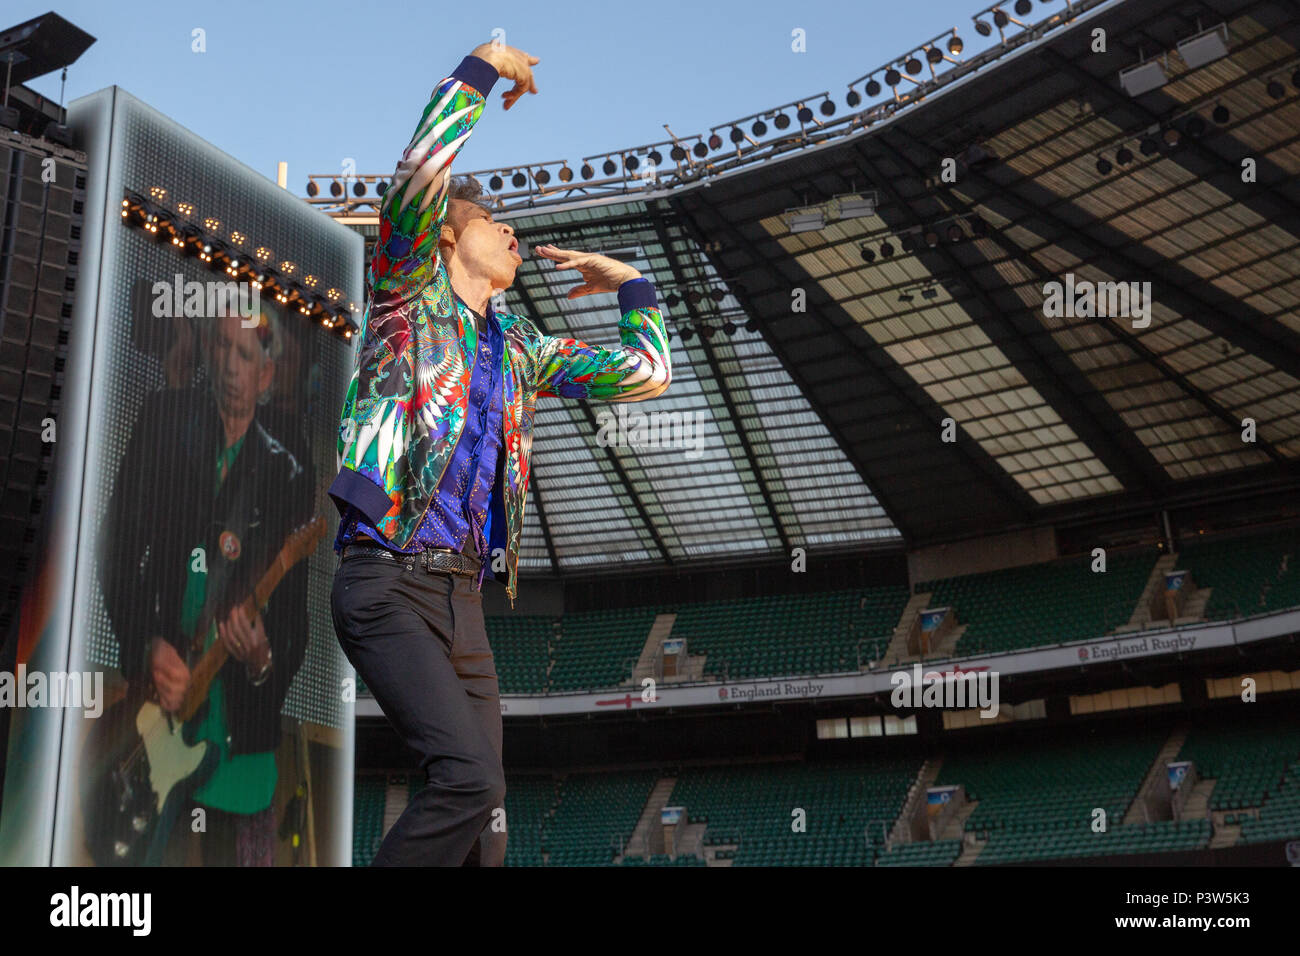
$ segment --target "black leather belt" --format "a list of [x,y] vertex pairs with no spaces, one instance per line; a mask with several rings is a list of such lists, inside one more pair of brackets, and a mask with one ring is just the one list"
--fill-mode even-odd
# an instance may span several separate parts
[[406,566],[413,571],[415,567],[420,567],[429,572],[439,572],[471,577],[476,577],[480,569],[478,565],[461,553],[441,548],[427,549],[415,554],[402,554],[378,545],[352,544],[344,547],[342,554],[343,559],[362,556],[383,558]]

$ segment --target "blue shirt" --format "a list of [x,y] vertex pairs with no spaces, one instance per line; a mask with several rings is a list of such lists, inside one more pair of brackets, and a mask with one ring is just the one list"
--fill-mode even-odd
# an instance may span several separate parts
[[479,587],[491,563],[492,512],[502,510],[496,477],[503,440],[501,362],[505,343],[498,321],[489,304],[486,318],[472,311],[476,321],[468,336],[475,355],[470,381],[466,421],[451,458],[409,547],[400,549],[382,535],[354,506],[350,506],[341,521],[335,544],[336,551],[365,537],[398,553],[415,554],[430,548],[448,548],[480,557]]

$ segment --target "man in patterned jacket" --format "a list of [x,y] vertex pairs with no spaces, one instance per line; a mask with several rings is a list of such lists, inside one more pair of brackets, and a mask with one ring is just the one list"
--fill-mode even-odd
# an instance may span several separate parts
[[584,279],[567,297],[617,292],[621,346],[608,348],[543,334],[526,317],[494,312],[490,299],[511,285],[522,259],[511,226],[494,221],[473,177],[451,177],[449,166],[469,136],[498,78],[515,82],[502,98],[507,110],[526,92],[537,93],[532,70],[538,59],[501,43],[481,44],[438,84],[384,197],[379,236],[369,268],[368,297],[357,365],[341,417],[339,473],[329,491],[342,516],[336,546],[342,556],[332,592],[333,620],[341,646],[395,729],[420,756],[427,783],[393,826],[375,856],[375,865],[501,865],[505,856],[504,782],[498,685],[481,609],[481,582],[489,575],[503,582],[512,604],[517,592],[517,561],[529,476],[534,405],[541,396],[634,402],[659,396],[671,381],[667,340],[653,287],[636,269],[609,257],[542,245],[536,251]]

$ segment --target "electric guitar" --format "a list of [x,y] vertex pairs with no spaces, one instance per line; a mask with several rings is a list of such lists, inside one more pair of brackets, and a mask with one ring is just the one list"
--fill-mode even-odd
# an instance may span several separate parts
[[[219,746],[195,737],[192,719],[207,699],[210,685],[227,661],[229,654],[221,640],[215,640],[192,669],[190,685],[176,714],[163,712],[151,683],[143,679],[99,719],[86,738],[83,766],[82,807],[87,844],[96,866],[160,865],[167,840],[187,797],[210,777],[221,757]],[[325,519],[319,516],[290,534],[273,562],[241,606],[249,621],[262,609],[288,570],[312,553],[328,528]],[[207,638],[209,622],[200,624],[191,645],[200,649]]]

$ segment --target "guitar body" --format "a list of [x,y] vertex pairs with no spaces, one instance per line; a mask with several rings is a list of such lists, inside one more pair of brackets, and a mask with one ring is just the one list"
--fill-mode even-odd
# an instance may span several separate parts
[[[228,659],[226,648],[214,640],[191,670],[191,681],[178,715],[167,715],[149,695],[149,687],[132,688],[123,700],[106,711],[93,725],[84,745],[81,795],[85,837],[93,860],[97,866],[160,865],[167,840],[190,795],[209,779],[223,757],[218,744],[196,739],[194,729],[203,721],[210,685]],[[242,607],[249,621],[263,608],[286,572],[312,552],[327,530],[326,521],[319,516],[292,532]],[[201,645],[208,632],[206,623],[190,638],[193,645]]]
[[93,728],[86,741],[86,773],[83,777],[82,806],[87,843],[96,866],[160,865],[168,837],[189,796],[210,777],[220,757],[219,749],[208,741],[194,740],[192,728],[197,721],[182,723],[164,713],[155,701],[134,692],[106,712]]

